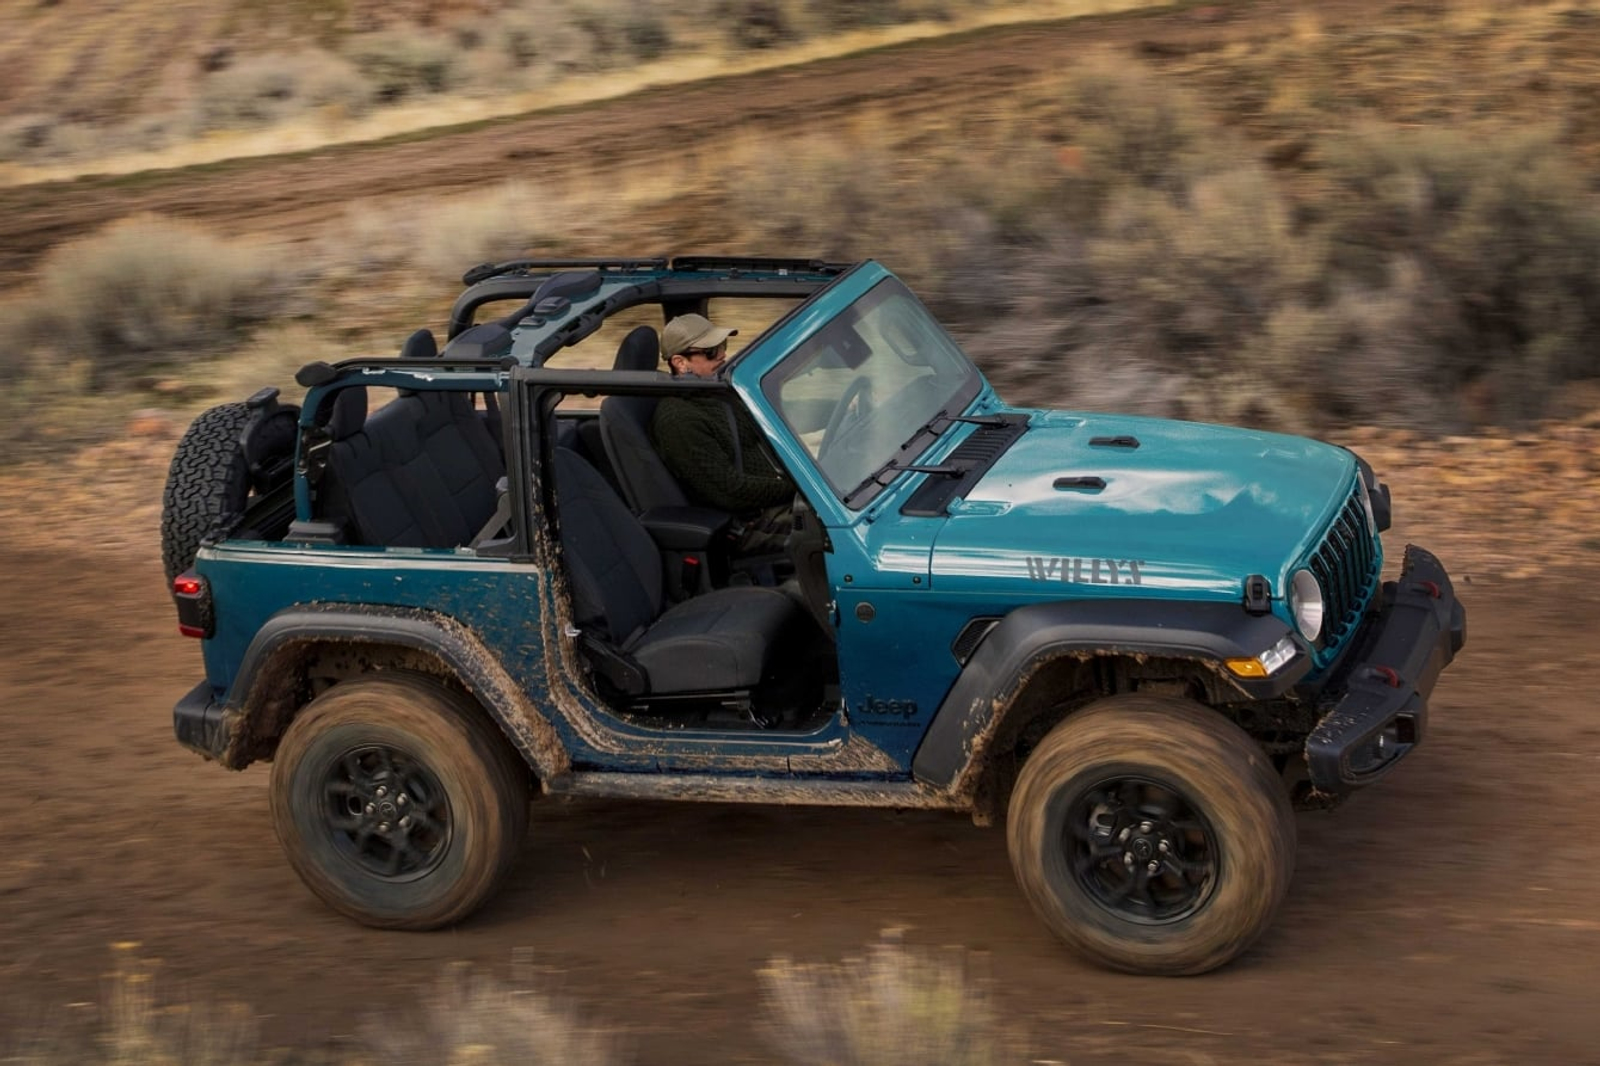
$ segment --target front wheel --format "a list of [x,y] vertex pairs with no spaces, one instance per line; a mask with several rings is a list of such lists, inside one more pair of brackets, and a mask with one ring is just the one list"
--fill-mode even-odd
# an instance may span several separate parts
[[329,906],[361,923],[382,928],[431,929],[459,922],[487,899],[512,864],[526,830],[530,794],[528,767],[479,709],[445,686],[421,677],[397,676],[345,682],[316,698],[292,721],[275,756],[269,792],[275,827],[290,862],[307,886]]
[[1177,975],[1201,973],[1223,965],[1248,947],[1267,928],[1288,890],[1295,856],[1295,825],[1285,789],[1264,753],[1243,731],[1211,710],[1182,699],[1127,696],[1104,699],[1069,717],[1048,734],[1023,765],[1008,808],[1008,847],[1018,882],[1040,918],[1069,946],[1105,966],[1134,973]]

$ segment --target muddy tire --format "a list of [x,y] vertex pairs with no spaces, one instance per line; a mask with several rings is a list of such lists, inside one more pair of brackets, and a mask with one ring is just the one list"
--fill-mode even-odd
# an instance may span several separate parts
[[1019,884],[1038,915],[1070,947],[1104,966],[1133,973],[1171,975],[1199,974],[1225,964],[1247,948],[1270,925],[1291,881],[1296,842],[1293,815],[1284,787],[1264,753],[1242,730],[1216,713],[1187,700],[1126,695],[1103,700],[1071,716],[1050,732],[1022,766],[1008,809],[1008,848]]
[[248,464],[240,442],[251,412],[243,402],[216,406],[199,415],[180,439],[171,463],[162,499],[161,541],[164,566],[168,582],[191,566],[199,545],[205,538],[224,536],[240,521],[250,489]]
[[513,864],[527,829],[530,775],[526,765],[483,712],[461,695],[425,678],[400,676],[346,682],[330,689],[301,710],[282,739],[271,772],[270,801],[276,832],[290,862],[307,886],[330,907],[363,924],[382,928],[431,929],[458,923],[488,899]]

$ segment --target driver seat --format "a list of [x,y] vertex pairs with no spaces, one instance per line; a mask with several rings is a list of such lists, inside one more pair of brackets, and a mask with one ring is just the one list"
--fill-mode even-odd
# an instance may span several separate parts
[[742,586],[717,589],[665,608],[662,556],[654,540],[597,470],[573,450],[556,447],[553,458],[561,546],[571,584],[574,620],[579,628],[579,643],[595,672],[612,689],[630,698],[745,694],[777,676],[804,633],[806,620],[795,600],[769,587]]
[[[636,515],[656,508],[689,506],[690,500],[654,447],[650,433],[650,427],[658,401],[656,397],[616,395],[603,399],[598,419],[601,442],[625,502]],[[612,369],[619,371],[647,372],[657,370],[659,363],[659,338],[652,326],[642,325],[629,333],[620,344]]]

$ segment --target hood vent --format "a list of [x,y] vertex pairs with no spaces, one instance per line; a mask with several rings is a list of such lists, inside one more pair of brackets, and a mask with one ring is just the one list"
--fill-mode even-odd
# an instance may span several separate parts
[[900,510],[901,515],[916,517],[935,517],[947,514],[947,507],[952,500],[965,496],[1028,429],[1028,416],[1020,414],[995,415],[996,423],[982,423],[941,462],[942,466],[962,469],[960,477],[927,477]]

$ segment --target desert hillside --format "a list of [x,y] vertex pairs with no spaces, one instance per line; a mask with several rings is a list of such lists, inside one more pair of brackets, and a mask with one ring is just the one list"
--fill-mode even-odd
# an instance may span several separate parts
[[[21,1066],[646,1064],[1049,1063],[1510,1064],[1595,1061],[1594,961],[1600,936],[1588,880],[1600,856],[1600,734],[1592,699],[1600,541],[1600,0],[1226,0],[1196,4],[878,0],[18,0],[0,5],[0,443],[0,810],[0,1061]],[[460,928],[430,936],[361,929],[315,903],[283,860],[268,811],[266,768],[226,775],[173,743],[172,708],[204,671],[195,642],[178,637],[159,556],[160,493],[176,440],[200,410],[291,379],[306,361],[392,353],[417,326],[441,327],[466,266],[494,258],[676,252],[878,257],[908,279],[1010,401],[1237,422],[1317,435],[1355,448],[1394,488],[1390,564],[1414,541],[1441,555],[1470,614],[1468,643],[1431,698],[1425,744],[1393,775],[1339,812],[1301,816],[1295,884],[1270,934],[1227,970],[1191,981],[1142,978],[1093,970],[1042,933],[1007,866],[1005,833],[928,812],[543,801],[503,896]]]
[[889,0],[690,0],[666,5],[637,0],[153,0],[51,0],[8,5],[0,15],[0,182],[163,166],[362,139],[608,96],[646,86],[759,68],[1001,23],[1165,6],[1165,0]]

